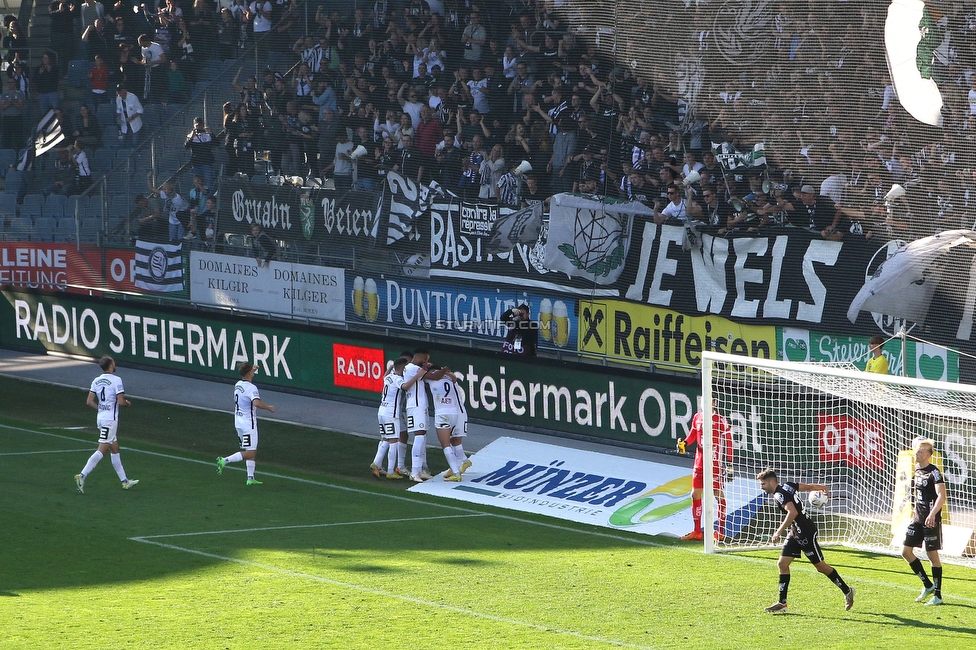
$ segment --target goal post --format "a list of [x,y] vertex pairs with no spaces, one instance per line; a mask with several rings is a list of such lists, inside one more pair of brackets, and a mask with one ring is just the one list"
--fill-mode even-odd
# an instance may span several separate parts
[[[933,462],[944,471],[948,502],[943,514],[943,555],[947,561],[976,566],[976,386],[883,375],[830,365],[782,361],[706,352],[702,358],[703,458],[711,460],[717,443],[712,414],[723,416],[733,439],[732,480],[724,480],[725,468],[704,462],[703,521],[711,522],[718,535],[705,535],[706,553],[774,547],[769,538],[784,516],[761,491],[755,474],[769,467],[775,470],[781,482],[826,484],[830,489],[829,503],[822,509],[811,508],[803,492],[804,509],[818,525],[820,543],[843,545],[879,553],[899,554],[911,509],[912,441],[922,437],[934,440]],[[719,531],[719,497],[712,490],[714,470],[718,470],[726,514]]]

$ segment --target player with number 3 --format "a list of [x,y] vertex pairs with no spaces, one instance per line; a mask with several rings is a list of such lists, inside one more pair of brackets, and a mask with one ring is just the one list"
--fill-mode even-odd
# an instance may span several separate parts
[[92,382],[87,400],[87,405],[97,410],[98,448],[88,460],[82,472],[75,476],[76,485],[79,492],[84,494],[85,479],[103,458],[106,451],[110,451],[111,462],[122,484],[123,489],[128,489],[136,485],[140,481],[128,479],[120,459],[120,450],[117,437],[119,407],[128,406],[132,403],[125,398],[123,382],[115,373],[115,363],[113,357],[105,356],[99,360],[99,365],[103,372]]
[[242,379],[235,384],[234,400],[235,424],[239,439],[241,451],[226,457],[217,457],[217,473],[221,475],[226,463],[245,461],[247,473],[246,485],[262,485],[254,477],[258,444],[258,433],[256,409],[262,409],[274,413],[274,406],[266,404],[261,400],[257,387],[252,383],[258,368],[247,361],[238,365],[238,372]]

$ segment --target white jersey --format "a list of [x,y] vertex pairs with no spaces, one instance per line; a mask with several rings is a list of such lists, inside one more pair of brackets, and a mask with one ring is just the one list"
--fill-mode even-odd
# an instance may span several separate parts
[[237,429],[257,430],[257,421],[253,401],[260,398],[258,389],[252,382],[241,380],[235,384],[234,399],[235,425]]
[[119,377],[113,374],[103,373],[96,378],[91,384],[90,391],[96,395],[98,401],[97,410],[97,420],[118,420],[118,394],[124,394],[124,389],[122,381]]
[[[418,381],[406,390],[406,409],[422,409],[426,411],[428,406],[427,399],[427,395],[423,381]],[[409,362],[405,367],[403,377],[406,382],[425,371],[419,366]]]
[[435,415],[446,414],[465,414],[465,410],[461,393],[457,388],[457,384],[447,377],[437,380],[431,380],[427,382],[429,384],[434,404]]
[[384,377],[384,385],[378,415],[390,418],[399,418],[401,414],[403,393],[402,385],[405,381],[404,377],[392,372]]

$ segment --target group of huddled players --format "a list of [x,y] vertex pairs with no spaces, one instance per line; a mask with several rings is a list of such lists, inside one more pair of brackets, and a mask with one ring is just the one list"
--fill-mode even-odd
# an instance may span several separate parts
[[[463,440],[467,433],[467,415],[455,375],[450,368],[433,366],[428,350],[418,349],[412,352],[405,351],[395,360],[385,376],[382,397],[378,412],[380,439],[370,470],[374,476],[393,480],[407,478],[417,483],[432,478],[427,466],[426,439],[428,429],[429,401],[434,405],[434,428],[449,468],[444,480],[459,483],[463,474],[471,465],[463,449]],[[411,434],[413,438],[411,449],[409,472],[407,468],[407,450]]]

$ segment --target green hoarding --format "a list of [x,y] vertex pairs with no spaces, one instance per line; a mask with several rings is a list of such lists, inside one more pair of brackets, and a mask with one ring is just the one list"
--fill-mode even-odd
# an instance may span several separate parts
[[[0,346],[41,352],[54,351],[90,357],[113,356],[121,363],[223,379],[236,378],[236,363],[247,360],[257,364],[263,385],[377,402],[386,362],[417,343],[337,333],[321,328],[177,308],[157,309],[124,302],[61,295],[5,291],[0,302]],[[495,425],[541,430],[670,449],[688,430],[700,388],[691,380],[671,382],[653,381],[640,371],[613,371],[542,359],[524,360],[518,357],[487,352],[442,350],[433,347],[433,361],[460,372],[470,416]]]

